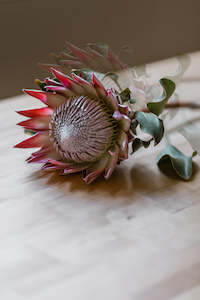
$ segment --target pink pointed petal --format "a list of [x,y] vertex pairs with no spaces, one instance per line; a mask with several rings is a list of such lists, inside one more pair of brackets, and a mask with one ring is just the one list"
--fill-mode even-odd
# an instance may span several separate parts
[[51,91],[62,92],[66,90],[66,88],[62,86],[56,86],[48,85],[50,86],[46,86],[46,89]]
[[17,125],[22,126],[27,129],[39,131],[40,130],[49,130],[49,126],[48,126],[50,119],[50,117],[34,117],[36,118],[32,118],[18,123]]
[[66,87],[69,88],[71,83],[71,82],[70,78],[61,72],[53,68],[51,68],[51,71],[54,76]]
[[125,67],[113,53],[112,53],[110,48],[108,48],[108,58],[111,63],[113,67],[113,71],[118,71],[124,69]]
[[53,111],[52,109],[48,107],[44,107],[44,108],[35,109],[22,111],[17,111],[17,113],[26,117],[30,117],[30,118],[42,116],[48,116],[52,115]]
[[59,166],[63,168],[67,168],[65,167],[71,166],[71,163],[66,163],[53,159],[49,158],[51,159],[48,159],[48,163],[51,163],[52,165]]
[[103,157],[100,161],[93,165],[92,167],[87,169],[86,172],[85,176],[83,176],[83,180],[88,184],[90,184],[92,182],[98,177],[102,174],[105,169],[106,165],[108,161],[108,157]]
[[[40,148],[40,149],[36,151],[31,154],[31,158],[33,156],[34,157],[42,155],[40,154],[45,154],[50,152],[49,148],[47,147],[44,147]],[[28,158],[25,160],[27,161],[30,159]]]
[[75,166],[77,167],[73,166],[75,167],[72,166],[70,169],[70,167],[63,169],[62,173],[60,174],[64,175],[68,174],[77,173],[82,171],[88,167],[86,166],[79,167]]
[[99,96],[100,97],[106,98],[105,97],[107,96],[107,92],[102,84],[95,75],[93,72],[93,84],[95,89],[96,89]]
[[61,170],[66,168],[70,168],[72,167],[72,163],[66,163],[53,159],[48,159],[42,167],[42,170],[48,170],[46,171],[57,170]]
[[32,90],[24,89],[24,92],[40,100],[47,105],[53,108],[55,108],[59,106],[60,105],[66,101],[65,97],[55,93],[42,91],[38,90]]
[[67,42],[66,43],[67,45],[69,50],[76,56],[77,56],[80,61],[85,62],[85,61],[88,57],[88,56],[87,52],[79,48],[71,43]]
[[110,157],[107,164],[105,171],[104,178],[106,179],[110,178],[116,166],[118,159],[118,153],[116,153]]
[[44,163],[48,161],[48,157],[49,153],[47,152],[48,153],[44,153],[37,156],[31,156],[27,159],[27,163]]
[[62,86],[63,85],[58,82],[50,78],[46,78],[45,80],[48,85],[58,86]]
[[70,60],[76,60],[77,62],[77,58],[75,56],[71,55],[70,54],[65,52],[61,52],[60,55],[63,59]]
[[92,85],[91,83],[86,80],[82,78],[74,73],[72,73],[73,78],[80,84],[81,84],[86,93],[87,96],[87,94],[92,96],[93,97],[98,97],[97,91],[96,90]]
[[63,166],[54,165],[50,163],[46,162],[41,168],[42,170],[47,171],[52,171],[59,170],[63,169]]
[[44,146],[49,144],[49,138],[48,133],[44,132],[45,133],[38,133],[31,137],[14,146],[16,148],[35,148]]
[[27,94],[38,99],[44,103],[47,104],[47,96],[45,91],[36,90],[28,89],[24,89],[23,91]]
[[119,156],[120,160],[123,160],[128,158],[128,137],[126,133],[125,132],[121,132],[121,133],[118,139],[118,142],[117,142],[120,148],[120,151]]
[[112,89],[109,89],[107,92],[108,95],[106,99],[107,99],[108,104],[112,106],[111,107],[114,109],[112,110],[118,110],[118,103],[117,99],[114,94]]
[[89,84],[91,83],[89,82],[83,78],[74,73],[72,73],[72,76],[76,82],[81,84],[85,84],[91,87],[93,85]]
[[96,46],[94,50],[90,45],[87,49],[88,53],[95,59],[96,64],[96,68],[93,70],[101,71],[99,72],[106,73],[114,70],[113,69],[111,62],[105,57],[100,53],[99,54],[99,50],[97,50],[98,47]]
[[59,156],[55,151],[50,148],[44,147],[46,148],[41,148],[40,150],[33,153],[31,155],[27,160],[26,158],[27,163],[46,163],[51,159],[52,159],[54,156],[56,160],[57,158],[58,160]]
[[61,64],[66,65],[70,67],[70,68],[79,69],[83,69],[85,66],[86,68],[85,64],[82,63],[82,62],[74,60],[61,60],[60,63],[63,63]]
[[104,59],[103,55],[98,52],[90,47],[87,47],[87,52],[96,59]]
[[126,132],[130,129],[131,122],[130,118],[125,115],[124,114],[122,120],[120,120],[120,124],[122,129]]
[[64,74],[53,69],[51,69],[52,72],[60,82],[62,82],[63,85],[67,88],[71,90],[77,94],[75,95],[83,95],[84,92],[83,87],[71,78],[68,76],[64,75]]
[[[65,101],[69,100],[66,98],[70,98],[76,96],[77,94],[70,89],[68,89],[62,86],[46,86],[46,88],[47,90],[56,92],[58,94],[62,95],[66,97]],[[63,101],[62,102],[63,104]]]
[[62,72],[62,67],[58,66],[60,65],[55,64],[51,64],[39,63],[39,66],[44,69],[50,71],[51,71],[51,68],[55,68],[54,69],[59,71]]

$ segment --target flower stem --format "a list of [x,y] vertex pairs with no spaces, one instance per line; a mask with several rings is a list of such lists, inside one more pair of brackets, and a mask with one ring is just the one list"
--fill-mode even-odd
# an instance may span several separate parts
[[[200,109],[200,104],[195,103],[191,102],[176,102],[174,103],[168,103],[165,105],[165,109],[170,109],[183,108],[196,109]],[[142,109],[143,112],[149,112],[148,108],[143,108],[145,109]]]

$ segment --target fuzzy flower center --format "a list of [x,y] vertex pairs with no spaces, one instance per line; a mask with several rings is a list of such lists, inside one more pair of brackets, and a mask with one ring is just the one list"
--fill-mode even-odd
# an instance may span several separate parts
[[55,111],[52,117],[49,125],[50,129],[50,138],[56,151],[60,154],[63,159],[73,161],[78,163],[94,161],[101,157],[108,149],[111,145],[116,131],[116,124],[112,118],[112,113],[105,106],[101,100],[97,99],[90,99],[84,96],[72,98],[65,103],[58,107]]

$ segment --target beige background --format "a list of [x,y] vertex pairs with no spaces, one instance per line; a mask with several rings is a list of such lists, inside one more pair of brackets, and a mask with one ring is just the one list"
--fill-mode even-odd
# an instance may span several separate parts
[[38,61],[46,62],[50,61],[48,54],[53,51],[58,51],[64,49],[64,41],[68,40],[81,46],[88,42],[104,42],[109,43],[116,52],[119,52],[120,47],[127,44],[133,48],[133,53],[127,57],[128,62],[132,65],[144,63],[169,57],[182,53],[198,50],[200,45],[199,33],[200,23],[200,0],[190,1],[186,0],[164,1],[157,0],[123,1],[104,0],[100,1],[94,1],[40,0],[0,0],[0,34],[1,38],[0,55],[1,80],[0,89],[0,98],[4,98],[10,96],[20,94],[23,87],[34,87],[33,79],[44,75],[37,66]]

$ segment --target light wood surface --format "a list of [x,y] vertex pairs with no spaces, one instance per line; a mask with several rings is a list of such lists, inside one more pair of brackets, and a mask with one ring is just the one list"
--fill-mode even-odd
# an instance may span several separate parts
[[[155,163],[156,154],[163,147],[164,143],[155,148],[140,151],[118,167],[110,180],[106,181],[100,179],[89,187],[82,182],[79,175],[61,177],[56,174],[46,174],[39,170],[39,165],[27,165],[24,160],[33,151],[15,149],[11,147],[24,138],[23,130],[15,125],[21,118],[14,111],[38,106],[38,101],[25,95],[0,101],[0,122],[1,126],[0,157],[1,164],[0,183],[0,299],[5,300],[172,300],[200,300],[200,157],[195,157],[196,171],[191,181],[185,182],[167,177],[159,171]],[[191,57],[191,64],[178,88],[179,98],[200,101],[200,53],[193,53]],[[152,77],[156,80],[165,75],[171,74],[176,70],[177,62],[175,58],[167,61],[150,64],[147,68]],[[174,118],[168,124],[172,132],[175,125],[190,119],[200,117],[200,112],[183,111],[179,110]],[[191,154],[192,150],[179,133],[172,133],[171,138],[176,146],[181,146],[185,153]]]

